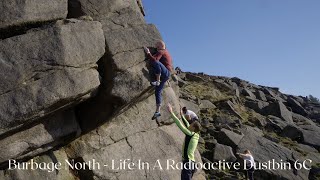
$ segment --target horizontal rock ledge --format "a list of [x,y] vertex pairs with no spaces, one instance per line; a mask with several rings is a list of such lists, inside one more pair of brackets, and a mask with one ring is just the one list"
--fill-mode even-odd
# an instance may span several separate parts
[[38,154],[46,151],[53,148],[50,144],[54,143],[59,144],[63,143],[67,139],[66,137],[70,135],[74,137],[75,135],[80,134],[80,129],[75,117],[73,110],[67,110],[65,111],[59,112],[47,118],[41,123],[19,132],[0,140],[0,164],[1,164],[10,159],[15,159],[15,160],[28,157],[32,157]]
[[30,1],[22,0],[18,1],[6,0],[2,0],[0,3],[0,29],[6,28],[12,26],[23,26],[27,24],[39,22],[49,21],[66,18],[68,10],[67,11],[68,1],[66,0],[50,0],[49,4],[47,0],[34,0]]

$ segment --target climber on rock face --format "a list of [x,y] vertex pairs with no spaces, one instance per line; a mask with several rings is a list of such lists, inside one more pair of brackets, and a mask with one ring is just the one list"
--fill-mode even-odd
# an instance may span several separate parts
[[183,123],[177,118],[173,111],[172,107],[169,103],[167,107],[167,108],[170,113],[172,118],[181,131],[186,135],[185,140],[183,146],[183,168],[181,172],[181,180],[191,180],[194,173],[195,173],[196,169],[194,168],[195,166],[195,160],[194,153],[198,144],[198,142],[200,135],[199,135],[201,127],[200,123],[197,121],[192,122],[194,123],[189,124],[189,122],[182,115],[182,119]]
[[156,87],[155,88],[156,106],[156,111],[153,116],[152,118],[153,120],[160,116],[161,116],[160,111],[161,104],[162,98],[162,91],[166,82],[169,78],[172,70],[172,59],[163,41],[159,41],[156,43],[157,53],[153,55],[150,52],[149,48],[145,47],[144,48],[145,51],[147,55],[150,60],[150,62],[152,69],[152,74],[156,76],[155,81],[152,81],[151,84]]

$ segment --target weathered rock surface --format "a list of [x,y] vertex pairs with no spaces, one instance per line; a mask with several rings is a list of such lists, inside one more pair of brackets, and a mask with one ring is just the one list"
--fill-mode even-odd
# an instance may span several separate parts
[[226,129],[221,129],[221,130],[216,138],[217,138],[218,142],[221,144],[227,145],[232,147],[235,148],[239,145],[240,142],[243,137],[243,135],[241,135]]
[[265,87],[262,91],[264,92],[267,98],[267,99],[272,101],[275,100],[282,102],[285,101],[281,98],[280,98],[277,92],[278,92],[278,89],[266,88]]
[[255,100],[247,99],[247,101],[245,103],[246,106],[252,109],[257,112],[262,114],[264,112],[264,108],[268,106],[270,104],[267,102],[259,100]]
[[253,99],[256,99],[256,97],[252,91],[246,88],[245,87],[242,91],[242,93],[244,96],[248,96]]
[[307,114],[306,110],[302,107],[300,103],[291,97],[289,97],[287,101],[288,106],[291,107],[292,111],[301,115],[306,116]]
[[[113,159],[117,162],[122,159],[129,159],[136,163],[140,160],[143,162],[148,162],[152,168],[159,158],[161,164],[165,164],[167,159],[171,159],[177,162],[181,161],[181,149],[184,138],[184,134],[177,128],[175,124],[169,125],[168,124],[174,123],[170,119],[170,115],[164,111],[162,113],[160,124],[163,122],[169,126],[163,126],[159,128],[156,122],[150,119],[154,110],[155,101],[153,95],[143,101],[139,102],[122,113],[118,115],[105,124],[93,131],[85,135],[71,143],[67,151],[69,156],[73,158],[77,158],[81,157],[86,163],[92,159],[99,159],[101,162],[110,164]],[[132,171],[128,170],[111,170],[108,166],[106,170],[93,170],[93,177],[105,179],[111,179],[116,177],[120,179],[176,179],[180,177],[180,173],[178,170],[160,171],[159,169],[142,171],[137,169]],[[179,109],[178,99],[171,88],[166,88],[164,94],[164,102],[171,102],[177,112]],[[199,155],[197,160],[200,160]]]
[[150,90],[149,77],[147,63],[145,60],[145,54],[143,50],[144,46],[152,47],[158,39],[162,39],[154,25],[146,25],[143,16],[143,8],[141,1],[113,0],[108,1],[94,0],[69,0],[68,17],[91,16],[94,20],[101,21],[106,39],[106,54],[99,62],[99,67],[103,85],[100,89],[100,92],[97,97],[81,107],[80,114],[82,122],[87,122],[93,115],[97,116],[98,122],[102,122],[109,118],[109,116],[123,106],[134,101],[141,95]]
[[[66,180],[73,180],[77,179],[72,173],[69,169],[69,166],[64,162],[68,161],[68,157],[63,148],[62,149],[55,151],[49,151],[47,154],[39,156],[34,157],[32,160],[37,163],[47,164],[46,169],[41,170],[37,169],[30,169],[30,165],[28,169],[20,170],[16,168],[12,170],[4,170],[0,171],[0,179],[3,180],[16,180],[37,179],[35,180],[41,179],[45,179]],[[60,170],[55,169],[54,167],[49,165],[50,164],[57,163],[59,162],[61,163]],[[31,159],[27,163],[31,164]],[[43,164],[41,168],[44,168]]]
[[51,0],[49,4],[47,0],[34,0],[30,1],[24,0],[20,1],[4,0],[0,2],[0,29],[9,27],[10,26],[21,26],[26,24],[39,22],[50,21],[59,19],[66,18],[67,14],[67,0]]
[[294,122],[293,121],[292,116],[292,112],[289,111],[284,104],[280,101],[277,102],[273,103],[272,103],[268,106],[264,108],[263,113],[265,115],[273,115],[281,118],[287,122],[290,123]]
[[102,0],[90,0],[92,1],[84,0],[71,0],[68,2],[69,8],[68,6],[69,14],[67,14],[71,17],[77,17],[81,16],[88,15],[94,18],[100,18],[98,17],[108,16],[113,13],[120,15],[119,11],[125,9],[131,9],[140,13],[143,18],[141,10],[142,7],[139,7],[139,5],[137,1],[127,0],[110,0],[106,1]]
[[[320,111],[320,105],[316,104],[310,103],[307,98],[299,97],[283,94],[276,88],[260,86],[255,85],[237,78],[230,78],[218,76],[212,76],[190,73],[197,76],[197,82],[186,79],[187,86],[182,86],[180,90],[181,96],[188,101],[199,102],[197,98],[203,96],[196,90],[191,91],[187,87],[197,86],[201,89],[201,82],[206,87],[210,87],[210,79],[213,80],[214,87],[221,92],[221,100],[210,99],[217,108],[208,110],[202,109],[198,114],[200,118],[203,129],[202,134],[204,142],[200,149],[200,151],[204,162],[214,161],[213,153],[217,156],[223,156],[227,150],[220,146],[232,147],[231,152],[243,152],[246,148],[251,151],[257,163],[266,162],[273,159],[277,162],[287,162],[291,163],[291,170],[256,170],[254,174],[255,179],[307,179],[309,173],[306,169],[299,170],[295,170],[292,163],[298,160],[301,164],[302,160],[311,159],[313,163],[306,165],[309,167],[319,162],[319,145],[318,132],[320,132],[317,122],[317,115]],[[240,179],[242,178],[237,171],[230,170],[226,173],[207,171],[208,179]],[[311,173],[311,177],[315,177],[314,168]],[[232,88],[237,89],[239,93],[234,93]],[[211,91],[211,89],[207,88],[206,91]],[[184,75],[188,76],[189,71]]]
[[224,115],[220,115],[222,116],[218,116],[213,120],[214,122],[216,127],[222,127],[226,125],[231,126],[234,124],[235,124],[235,123],[234,119],[230,118],[231,117]]
[[0,56],[1,60],[0,67],[0,80],[3,84],[0,88],[0,134],[4,133],[9,130],[13,129],[57,110],[71,105],[90,97],[90,93],[97,89],[100,83],[98,73],[96,70],[96,63],[104,53],[105,45],[103,31],[99,22],[93,22],[73,20],[68,20],[64,21],[59,21],[51,27],[28,32],[27,34],[17,36],[0,41]]
[[187,84],[183,79],[179,78],[177,80],[179,88],[180,87],[182,87]]
[[219,161],[225,160],[227,162],[233,162],[237,160],[237,159],[234,155],[231,147],[229,146],[218,144],[216,144],[215,147],[213,157],[213,161],[217,161],[221,160]]
[[92,101],[82,106],[80,114],[82,122],[88,122],[91,116],[97,116],[97,122],[103,122],[107,119],[116,111],[127,104],[135,101],[144,94],[149,94],[154,92],[149,84],[150,80],[149,69],[143,49],[144,46],[152,47],[161,38],[159,33],[154,25],[147,25],[143,24],[143,25],[129,27],[113,30],[103,27],[106,40],[106,54],[99,62],[99,67],[101,74],[103,87],[101,85],[100,92],[96,98],[92,99]]
[[232,113],[233,115],[241,119],[243,119],[243,118],[240,113],[236,110],[235,105],[234,103],[229,100],[225,101],[219,104],[218,107],[221,109],[225,109]]
[[[166,130],[167,127],[164,128],[156,129],[144,132],[139,132],[133,135],[105,147],[99,147],[102,149],[96,149],[92,152],[84,152],[81,156],[86,163],[92,159],[98,159],[102,162],[107,164],[111,164],[112,160],[119,162],[124,159],[130,159],[130,161],[137,164],[139,160],[150,163],[151,167],[153,168],[160,156],[161,158],[161,164],[164,164],[165,159],[172,159],[176,160],[180,159],[179,155],[180,151],[179,147],[175,139],[168,134],[168,130]],[[179,177],[179,173],[172,171],[168,171],[160,173],[160,170],[154,171],[146,171],[136,170],[132,171],[128,170],[121,170],[112,171],[112,169],[107,167],[106,170],[93,170],[94,177],[98,178],[107,179],[112,179],[117,177],[119,179],[146,179],[150,178],[161,179],[165,178],[168,179],[175,179]],[[174,129],[170,129],[170,131],[178,130],[173,126]],[[183,140],[180,134],[180,140]]]
[[213,83],[218,89],[221,89],[225,91],[231,91],[237,89],[238,89],[238,88],[237,84],[236,84],[231,81],[231,82],[229,81],[225,82],[225,80],[219,79],[215,79],[214,78]]
[[266,128],[271,130],[277,133],[281,133],[285,128],[286,127],[288,126],[288,123],[282,119],[279,118],[271,115],[270,114],[267,118],[267,123]]
[[[242,152],[247,149],[251,151],[254,157],[256,162],[267,162],[270,160],[274,159],[279,163],[281,159],[284,162],[293,162],[296,160],[293,155],[293,152],[287,148],[273,142],[264,138],[262,138],[263,134],[260,129],[250,127],[246,127],[241,131],[244,133],[244,137],[242,139],[239,143],[239,151]],[[283,178],[288,179],[307,179],[308,171],[301,170],[295,175],[292,169],[290,173],[286,171],[266,170],[256,172],[260,178],[265,179]]]
[[85,0],[68,0],[68,17],[73,17],[88,16],[93,18],[93,19],[101,22],[105,31],[113,30],[122,29],[145,24],[143,7],[141,5],[141,1],[125,0],[108,0],[110,1],[92,0],[89,1]]
[[203,81],[203,77],[202,79],[200,76],[193,74],[189,73],[185,75],[187,76],[185,78],[190,81],[200,82]]
[[300,132],[302,133],[302,143],[312,146],[318,149],[320,148],[320,127],[316,125],[313,121],[305,117],[298,114],[293,113],[293,117],[294,121],[298,127]]
[[320,148],[320,129],[319,127],[310,125],[311,126],[303,126],[301,131],[302,133],[303,143],[314,147],[318,149]]
[[[111,90],[111,95],[120,98],[124,104],[128,103],[135,97],[145,90],[150,86],[149,81],[149,77],[147,63],[145,59],[144,53],[142,49],[143,46],[153,46],[157,39],[161,39],[160,35],[155,26],[151,25],[144,25],[142,26],[114,31],[106,33],[107,48],[109,52],[111,57],[108,62],[106,62],[105,66],[109,66],[110,63],[114,66],[114,71],[116,71],[113,77],[113,86]],[[128,59],[125,63],[122,59]],[[106,79],[110,79],[107,76]],[[107,67],[104,69],[109,69]],[[126,92],[130,91],[130,93]]]
[[81,131],[77,122],[73,111],[68,110],[68,111],[59,112],[52,116],[47,118],[41,123],[19,132],[4,138],[0,140],[0,147],[1,145],[0,154],[0,164],[10,159],[14,159],[16,160],[25,158],[32,157],[40,153],[45,152],[57,145],[65,142],[69,139],[79,135]]
[[267,101],[266,95],[260,90],[256,91],[256,97],[261,100],[263,101]]
[[201,100],[200,103],[199,108],[201,109],[216,108],[216,107],[213,103],[208,100]]
[[291,124],[286,126],[285,127],[283,130],[282,129],[281,136],[287,137],[293,140],[301,141],[302,138],[302,134],[301,129],[294,125]]

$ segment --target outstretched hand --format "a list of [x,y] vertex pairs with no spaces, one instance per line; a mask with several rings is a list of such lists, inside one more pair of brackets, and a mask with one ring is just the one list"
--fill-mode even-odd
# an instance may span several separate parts
[[167,106],[168,111],[171,113],[173,113],[173,111],[172,107],[170,103],[168,103]]
[[246,155],[241,153],[237,153],[235,154],[241,157],[247,156]]

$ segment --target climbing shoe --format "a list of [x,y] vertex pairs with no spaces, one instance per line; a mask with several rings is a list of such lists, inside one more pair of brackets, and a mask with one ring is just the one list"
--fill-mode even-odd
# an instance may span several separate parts
[[152,120],[156,119],[161,116],[160,112],[155,112],[152,118]]
[[160,81],[153,81],[155,82],[151,82],[151,85],[155,86],[159,86],[160,85]]

